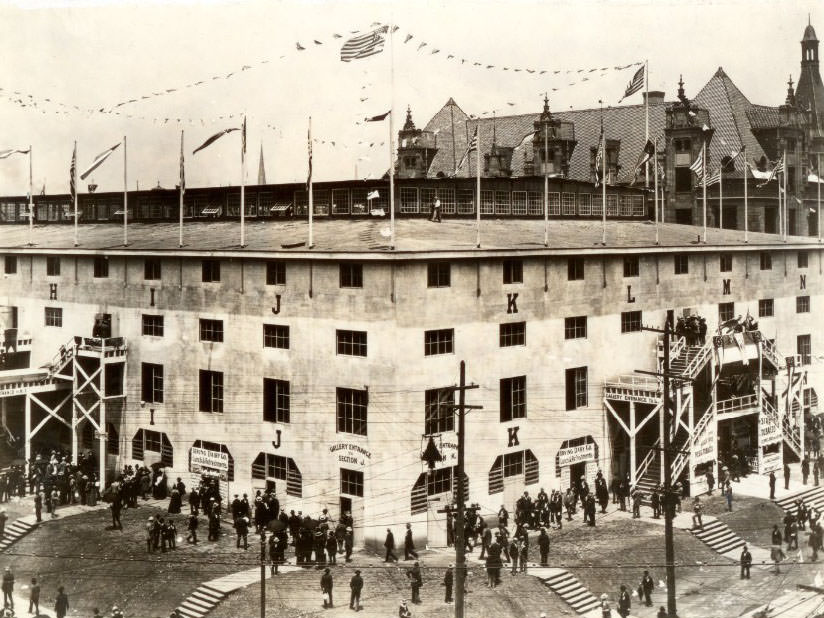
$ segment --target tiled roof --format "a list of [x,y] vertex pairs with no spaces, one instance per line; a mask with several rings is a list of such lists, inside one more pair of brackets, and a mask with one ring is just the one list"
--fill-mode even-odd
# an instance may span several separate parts
[[824,135],[824,88],[817,64],[807,63],[802,63],[802,68],[796,89],[796,98],[798,106],[802,111],[815,110],[815,115],[816,127],[818,136]]
[[777,107],[764,106],[760,105],[752,105],[747,114],[750,124],[753,129],[777,127],[780,123],[779,111]]
[[601,253],[624,249],[642,249],[724,247],[785,246],[804,244],[818,245],[816,239],[809,237],[790,237],[786,245],[778,235],[750,232],[747,245],[742,231],[709,229],[707,246],[696,241],[702,231],[700,227],[668,223],[660,225],[660,245],[655,246],[655,226],[651,222],[607,221],[606,247],[601,245],[602,223],[597,220],[551,220],[549,226],[549,248],[544,248],[544,222],[539,219],[483,219],[481,225],[482,250],[476,249],[476,222],[471,219],[444,219],[443,223],[432,223],[424,219],[397,219],[396,224],[396,250],[389,250],[389,221],[383,217],[357,220],[316,219],[314,223],[314,248],[309,251],[304,244],[308,236],[308,222],[304,220],[251,221],[246,224],[246,248],[239,248],[239,223],[235,221],[186,222],[183,229],[184,247],[178,248],[178,225],[174,223],[133,223],[129,225],[129,246],[124,248],[120,242],[123,227],[116,224],[84,224],[79,227],[79,247],[73,248],[73,226],[56,224],[37,225],[34,229],[34,246],[28,246],[29,232],[27,225],[5,225],[0,228],[0,251],[44,253],[93,253],[138,255],[153,252],[175,255],[256,255],[268,257],[272,255],[329,258],[331,254],[383,255],[413,256],[420,253],[450,252],[458,255],[500,251],[509,251]]

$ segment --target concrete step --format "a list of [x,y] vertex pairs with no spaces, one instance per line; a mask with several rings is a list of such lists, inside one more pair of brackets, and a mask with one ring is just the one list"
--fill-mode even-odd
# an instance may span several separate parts
[[578,614],[583,614],[593,610],[598,606],[599,602],[575,576],[567,571],[562,571],[543,580],[546,585],[562,599]]

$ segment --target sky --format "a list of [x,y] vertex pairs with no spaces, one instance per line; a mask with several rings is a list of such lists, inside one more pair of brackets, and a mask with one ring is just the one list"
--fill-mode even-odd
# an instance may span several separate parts
[[[636,67],[618,71],[613,67],[649,61],[649,90],[664,90],[668,101],[675,98],[680,74],[688,97],[696,94],[720,65],[752,102],[776,106],[785,100],[788,76],[797,81],[801,56],[799,43],[808,19],[824,36],[824,11],[817,2],[788,0],[602,0],[480,1],[476,0],[363,2],[323,0],[247,2],[160,0],[142,1],[0,0],[0,149],[31,147],[34,192],[67,193],[73,144],[77,142],[78,170],[84,170],[98,154],[127,136],[127,183],[129,188],[174,187],[178,182],[180,142],[183,130],[187,187],[240,184],[240,133],[230,133],[194,156],[191,152],[214,132],[240,125],[243,114],[247,116],[247,184],[257,183],[259,151],[263,147],[267,183],[304,181],[307,173],[307,132],[311,116],[315,180],[379,177],[389,166],[389,122],[363,123],[364,118],[394,109],[395,134],[403,123],[408,105],[419,128],[451,97],[467,114],[539,113],[544,91],[549,93],[551,110],[617,105]],[[340,46],[353,31],[366,32],[377,22],[398,27],[383,53],[347,63],[339,61]],[[0,195],[22,195],[28,191],[28,157],[16,155],[0,160]],[[123,146],[79,185],[94,181],[102,192],[124,189]],[[640,92],[622,104],[641,103]]]

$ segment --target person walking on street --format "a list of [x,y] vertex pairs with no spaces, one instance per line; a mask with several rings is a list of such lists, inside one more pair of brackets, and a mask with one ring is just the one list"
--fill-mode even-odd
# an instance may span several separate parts
[[4,599],[4,608],[7,607],[14,609],[13,591],[14,585],[14,576],[10,567],[6,566],[4,571],[2,581],[2,587]]
[[361,608],[360,603],[360,598],[363,585],[363,581],[360,570],[356,570],[354,575],[350,581],[350,601],[349,608],[359,612]]
[[818,558],[818,549],[821,541],[819,535],[820,534],[818,526],[811,526],[808,540],[808,544],[812,550],[811,561],[816,562]]
[[454,600],[452,599],[453,579],[453,566],[451,563],[446,570],[444,576],[443,584],[445,588],[445,594],[444,603],[450,603]]
[[68,612],[69,608],[69,600],[67,596],[64,591],[64,587],[60,586],[58,589],[58,594],[56,598],[55,605],[55,610],[56,618],[64,618]]
[[384,545],[386,550],[385,558],[385,562],[398,562],[398,558],[394,555],[395,543],[394,536],[390,529],[387,529],[387,533]]
[[810,469],[809,460],[806,456],[802,461],[801,465],[802,479],[802,484],[806,486],[809,475]]
[[407,572],[408,577],[410,581],[412,596],[411,601],[415,604],[421,603],[420,594],[420,588],[422,585],[422,573],[418,562],[416,561],[411,570]]
[[713,474],[712,469],[707,471],[705,476],[708,488],[708,495],[712,495],[715,484],[715,478]]
[[618,611],[619,615],[623,618],[627,618],[629,616],[631,608],[631,598],[629,593],[626,588],[626,586],[622,584],[620,587],[620,593],[618,603]]
[[693,510],[693,517],[692,515],[693,528],[698,528],[703,530],[703,525],[702,518],[703,508],[700,502],[699,496],[694,497]]
[[654,581],[650,575],[648,570],[645,570],[641,581],[640,590],[643,594],[643,598],[646,606],[652,606],[651,595],[654,589]]
[[333,608],[333,579],[329,568],[325,568],[322,576],[320,582],[323,598],[323,608]]
[[728,480],[724,488],[724,495],[726,499],[727,503],[727,507],[728,513],[732,511],[733,492],[731,484]]
[[785,462],[784,465],[783,470],[785,490],[789,490],[790,474],[790,469],[789,464]]
[[[436,192],[432,206],[432,212],[430,220],[432,222],[441,222],[441,203]],[[414,598],[413,601],[414,604]]]
[[750,579],[750,569],[752,562],[752,556],[748,549],[748,547],[744,544],[740,558],[740,579]]
[[42,520],[43,497],[42,493],[38,491],[34,497],[34,506],[35,510],[36,520],[39,524]]
[[540,562],[541,566],[547,566],[548,562],[548,555],[550,547],[550,539],[547,533],[546,528],[541,528],[540,534],[538,538],[538,542],[540,557]]
[[608,595],[605,593],[601,595],[600,600],[599,608],[601,609],[601,614],[602,618],[612,618],[611,610],[608,599]]
[[820,471],[819,467],[818,462],[816,459],[813,464],[812,473],[813,471],[814,486],[818,487],[819,485],[819,479]]
[[40,586],[36,578],[32,578],[31,581],[30,592],[30,596],[29,613],[37,616],[40,614],[39,610]]
[[197,539],[198,517],[196,512],[192,511],[188,517],[187,529],[188,529],[187,541],[193,544],[197,544]]
[[[418,559],[418,555],[415,549],[414,545],[412,532],[410,523],[406,523],[406,529],[404,545],[405,560],[410,560],[410,554],[416,560]],[[415,602],[413,597],[413,603]]]
[[776,478],[774,471],[771,471],[769,475],[770,500],[775,500],[775,496]]

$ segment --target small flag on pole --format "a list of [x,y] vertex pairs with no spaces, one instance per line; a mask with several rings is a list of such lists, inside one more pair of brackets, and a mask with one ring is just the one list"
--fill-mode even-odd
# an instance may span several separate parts
[[352,60],[365,58],[382,52],[385,41],[385,36],[388,31],[388,26],[383,26],[364,34],[353,37],[345,42],[340,51],[340,59],[344,62],[349,62]]
[[240,129],[237,127],[225,129],[209,137],[206,141],[193,151],[193,155],[199,151],[207,147],[224,135]]
[[118,148],[121,143],[119,142],[105,151],[97,155],[92,163],[80,176],[81,180],[83,180],[89,175],[98,167]]
[[0,159],[4,159],[9,157],[14,154],[29,154],[29,149],[10,149],[8,150],[4,150],[0,151]]
[[695,160],[689,168],[698,176],[699,180],[703,178],[703,148],[699,153]]
[[628,84],[623,97],[619,100],[619,104],[624,99],[641,90],[644,84],[645,71],[645,67],[642,65],[636,72]]
[[782,155],[781,159],[777,162],[774,168],[770,171],[769,175],[764,182],[757,185],[758,188],[761,188],[770,182],[776,177],[778,173],[782,173],[784,170],[784,160]]
[[185,192],[185,167],[184,156],[183,137],[181,133],[181,146],[180,150],[179,171],[179,180],[180,192],[182,196]]
[[604,140],[603,137],[603,131],[599,137],[599,142],[598,149],[596,153],[595,162],[595,180],[594,187],[598,188],[602,179],[601,179],[600,175],[603,157],[604,156],[603,147]]
[[311,133],[311,128],[309,127],[307,136],[308,152],[308,172],[306,184],[306,190],[308,191],[310,186],[312,182],[312,167],[313,151]]
[[70,191],[72,202],[74,202],[76,197],[76,181],[75,183],[76,175],[76,143],[75,143],[70,166]]
[[377,190],[372,190],[374,191],[369,192],[367,196],[367,200],[371,200],[379,198],[379,191]]
[[458,171],[463,165],[472,151],[478,148],[478,126],[476,125],[474,132],[467,149],[462,157],[462,158],[456,169],[454,170],[454,174],[457,174]]
[[635,168],[634,173],[633,184],[636,182],[640,171],[643,167],[652,157],[655,151],[655,147],[651,140],[647,140],[638,162]]
[[709,186],[719,183],[721,181],[721,177],[722,171],[720,167],[714,173],[708,176],[706,181],[706,185]]
[[370,117],[366,117],[363,122],[376,122],[385,120],[389,115],[391,112],[391,110],[385,113]]

